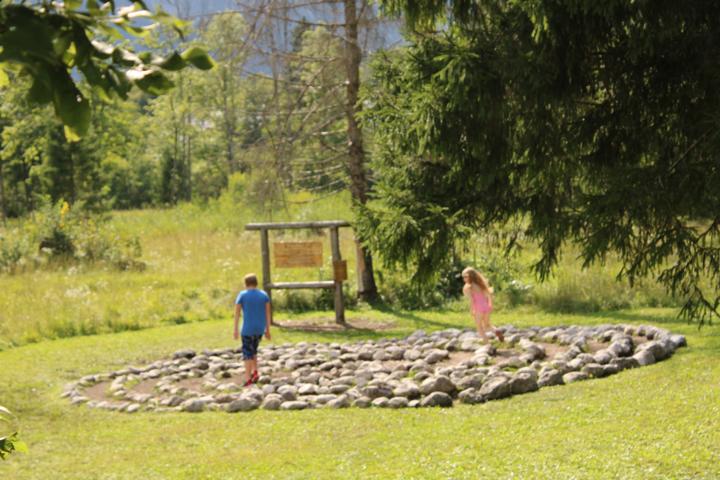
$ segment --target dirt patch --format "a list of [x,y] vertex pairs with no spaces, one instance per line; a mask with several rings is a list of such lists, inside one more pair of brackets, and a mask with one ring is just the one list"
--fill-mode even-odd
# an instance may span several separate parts
[[329,332],[354,330],[379,331],[390,330],[397,325],[393,322],[380,322],[364,318],[354,318],[347,321],[345,325],[336,324],[334,319],[326,318],[312,318],[314,319],[294,320],[285,320],[281,322],[274,322],[273,325],[284,329],[301,331],[316,332]]
[[601,343],[593,340],[589,340],[587,343],[588,352],[587,353],[593,354],[602,349],[606,348],[609,345],[606,343]]
[[565,353],[569,348],[566,346],[553,343],[547,343],[537,342],[544,348],[546,355],[545,359],[553,359],[556,355]]
[[136,385],[132,387],[132,391],[144,394],[150,394],[154,393],[155,385],[160,381],[157,379],[148,379],[142,381]]
[[450,352],[449,358],[437,363],[437,367],[441,368],[458,365],[463,362],[471,359],[476,354],[473,352],[458,351]]
[[183,387],[191,391],[198,393],[203,393],[202,385],[206,380],[202,378],[186,378],[188,379],[183,379],[177,382],[178,387]]
[[111,385],[110,382],[101,382],[90,387],[85,390],[85,395],[92,400],[109,400],[110,397],[106,397],[106,393]]

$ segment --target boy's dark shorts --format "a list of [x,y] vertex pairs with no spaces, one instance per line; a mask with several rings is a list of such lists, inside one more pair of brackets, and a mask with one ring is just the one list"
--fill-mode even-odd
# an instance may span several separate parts
[[249,336],[243,335],[241,336],[242,342],[242,352],[244,360],[250,360],[256,358],[259,345],[263,335],[253,335]]

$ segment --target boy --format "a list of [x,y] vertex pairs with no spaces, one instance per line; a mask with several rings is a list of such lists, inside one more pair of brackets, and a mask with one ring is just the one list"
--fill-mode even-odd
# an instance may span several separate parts
[[244,386],[248,386],[257,381],[259,377],[257,361],[257,352],[260,341],[264,332],[266,339],[271,340],[270,327],[271,306],[269,297],[264,291],[257,288],[258,282],[255,274],[249,274],[244,277],[245,289],[239,293],[236,300],[234,320],[234,339],[237,340],[239,336],[238,328],[240,315],[244,316],[241,334],[242,340],[242,350],[245,368],[246,381]]

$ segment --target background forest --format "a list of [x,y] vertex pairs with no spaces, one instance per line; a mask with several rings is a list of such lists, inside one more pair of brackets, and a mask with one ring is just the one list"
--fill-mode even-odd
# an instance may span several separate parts
[[[124,209],[174,205],[182,201],[203,201],[220,196],[232,179],[248,191],[246,199],[262,210],[271,211],[286,206],[284,191],[301,190],[332,193],[346,188],[347,129],[345,115],[345,66],[342,59],[343,45],[336,26],[307,21],[303,15],[325,18],[324,23],[332,22],[333,4],[327,6],[263,11],[248,7],[242,11],[206,14],[192,19],[196,28],[188,41],[207,46],[217,65],[213,72],[181,71],[172,76],[176,86],[170,94],[158,97],[136,91],[126,100],[104,98],[87,88],[93,110],[91,131],[78,143],[69,143],[50,106],[36,106],[24,100],[30,84],[18,78],[0,92],[0,210],[3,218],[17,218],[35,210],[44,203],[64,200],[93,210]],[[181,47],[176,35],[156,30],[146,42],[159,52]],[[370,9],[360,12],[368,18],[360,27],[368,45],[377,29]]]

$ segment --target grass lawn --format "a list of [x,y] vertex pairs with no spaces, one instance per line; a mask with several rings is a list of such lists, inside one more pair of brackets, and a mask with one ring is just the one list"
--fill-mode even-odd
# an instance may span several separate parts
[[[689,345],[664,362],[599,380],[581,382],[475,406],[458,406],[451,409],[383,410],[377,409],[315,410],[292,412],[124,414],[73,406],[59,397],[63,384],[85,374],[108,371],[129,364],[142,364],[186,347],[201,349],[232,345],[230,318],[116,333],[45,341],[0,351],[0,402],[20,416],[23,439],[29,444],[29,454],[16,454],[0,464],[0,479],[37,479],[290,478],[559,478],[635,479],[720,478],[720,330],[716,327],[698,328],[675,319],[673,310],[647,309],[588,315],[552,315],[533,310],[511,310],[497,314],[495,323],[522,326],[563,324],[652,323],[686,335]],[[449,310],[428,312],[361,311],[348,314],[397,323],[382,336],[402,336],[418,328],[429,330],[470,325],[463,312]],[[379,335],[371,332],[313,333],[275,329],[274,342],[355,340]]]

